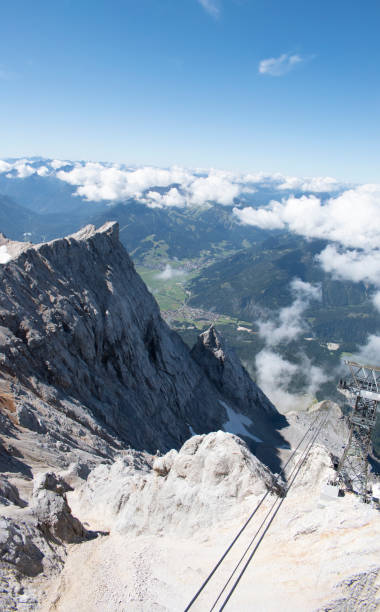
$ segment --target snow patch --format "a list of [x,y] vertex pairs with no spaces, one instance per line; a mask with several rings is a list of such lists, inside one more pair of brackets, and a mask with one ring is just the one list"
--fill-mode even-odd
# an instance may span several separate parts
[[6,245],[2,245],[1,247],[0,245],[0,264],[4,264],[8,262],[12,258],[7,249]]
[[252,439],[256,442],[262,442],[262,440],[256,436],[255,436],[246,429],[246,426],[251,426],[252,422],[250,418],[246,417],[246,416],[236,412],[231,408],[223,401],[219,400],[220,404],[227,410],[228,420],[223,426],[224,431],[238,435],[243,435]]

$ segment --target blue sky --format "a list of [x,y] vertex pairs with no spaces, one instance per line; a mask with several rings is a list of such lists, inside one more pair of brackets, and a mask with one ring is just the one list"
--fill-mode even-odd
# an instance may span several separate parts
[[79,0],[44,1],[14,0],[1,6],[0,41],[0,157],[40,155],[58,158],[104,160],[165,166],[175,164],[197,167],[216,167],[242,171],[263,171],[313,176],[330,175],[344,180],[378,182],[380,163],[379,2],[342,0],[313,2],[276,0]]

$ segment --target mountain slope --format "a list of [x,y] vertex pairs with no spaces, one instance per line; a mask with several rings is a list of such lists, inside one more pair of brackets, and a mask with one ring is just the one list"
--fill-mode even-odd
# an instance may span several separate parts
[[151,264],[159,263],[161,259],[182,259],[219,257],[247,246],[265,237],[265,232],[252,227],[240,225],[233,215],[231,207],[216,205],[188,208],[151,208],[136,201],[131,200],[123,204],[117,204],[102,214],[94,217],[92,223],[99,226],[109,219],[117,221],[120,226],[120,240],[131,254],[136,262]]
[[[0,268],[0,370],[10,381],[17,380],[21,387],[15,398],[22,423],[40,434],[47,432],[71,451],[75,448],[106,455],[116,448],[127,445],[152,452],[177,447],[194,431],[201,433],[222,428],[229,420],[225,403],[238,415],[242,408],[225,396],[219,382],[211,379],[191,356],[187,347],[180,338],[161,318],[157,304],[134,269],[133,263],[119,241],[117,223],[108,223],[97,231],[90,225],[71,237],[35,246],[26,246],[20,254]],[[283,440],[276,432],[276,427],[282,427],[284,422],[265,396],[259,396],[251,380],[252,394],[258,401],[251,403],[247,441],[256,449],[255,437],[263,441],[266,461],[275,467],[278,463],[275,447]],[[210,350],[209,360],[223,359],[223,355],[216,355]]]
[[[260,310],[266,309],[275,310],[289,305],[292,301],[290,283],[294,276],[311,283],[321,283],[322,291],[322,301],[314,304],[305,313],[315,337],[328,342],[364,343],[368,333],[374,333],[378,325],[378,316],[373,307],[371,300],[371,291],[365,284],[333,280],[319,265],[315,257],[325,246],[324,241],[314,241],[310,242],[290,236],[280,236],[265,241],[261,244],[228,257],[202,270],[188,285],[191,295],[188,301],[190,306],[207,308],[254,322]],[[354,316],[356,325],[351,325]]]
[[0,232],[15,240],[22,240],[24,232],[32,231],[32,228],[35,224],[38,217],[35,213],[26,208],[21,206],[9,197],[0,194]]
[[[254,580],[261,588],[239,591],[238,609],[263,606],[277,610],[278,601],[289,602],[288,610],[347,605],[350,610],[357,600],[356,575],[359,571],[364,587],[360,601],[376,606],[375,580],[378,573],[378,524],[375,508],[361,504],[352,494],[321,505],[319,497],[322,485],[334,475],[329,454],[347,435],[341,413],[324,404],[305,416],[293,415],[296,427],[286,427],[286,441],[277,431],[288,424],[250,378],[214,327],[201,334],[192,352],[163,321],[158,308],[119,241],[117,224],[109,223],[96,231],[92,225],[69,237],[38,245],[0,241],[11,259],[0,267],[0,466],[3,473],[0,479],[0,558],[1,580],[0,605],[1,609],[66,610],[183,609],[204,577],[256,506],[258,525],[283,489],[258,456],[278,472],[280,463],[276,450],[280,446],[283,459],[316,417],[327,426],[310,456],[289,497],[280,499],[286,504],[260,551],[265,557]],[[300,448],[285,473],[285,480],[304,456]],[[217,594],[213,586],[205,607],[209,607]],[[341,580],[354,587],[346,594]],[[234,548],[237,561],[243,547]],[[224,430],[197,436],[214,428]],[[245,442],[227,431],[238,433]]]
[[30,176],[20,178],[16,176],[9,177],[5,174],[0,174],[0,193],[5,195],[18,202],[19,204],[35,213],[42,215],[69,214],[78,214],[78,208],[91,214],[105,209],[105,203],[87,202],[86,200],[74,195],[75,188],[51,175],[45,176],[41,176],[35,173]]
[[4,234],[9,238],[13,240],[24,240],[25,237],[33,243],[38,243],[46,240],[50,240],[74,232],[90,220],[94,214],[93,207],[85,203],[79,206],[77,201],[74,210],[66,211],[57,209],[55,212],[37,212],[27,205],[20,205],[18,200],[16,200],[0,193],[0,232]]

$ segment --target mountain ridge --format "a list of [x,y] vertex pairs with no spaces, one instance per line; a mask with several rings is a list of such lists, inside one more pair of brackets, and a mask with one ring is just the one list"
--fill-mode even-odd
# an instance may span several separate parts
[[[71,422],[77,420],[89,435],[88,445],[94,444],[93,436],[100,436],[103,455],[109,439],[110,447],[124,444],[152,452],[177,447],[190,435],[191,428],[201,434],[223,427],[229,418],[221,402],[225,399],[217,381],[212,381],[191,356],[187,347],[176,333],[170,329],[162,319],[157,304],[134,269],[133,263],[119,240],[118,223],[109,222],[99,229],[89,226],[66,238],[36,245],[21,245],[22,252],[0,268],[3,289],[0,293],[0,336],[1,370],[18,379],[22,387],[19,393],[27,393],[29,406],[21,411],[23,422],[55,435],[64,444],[73,444],[69,434],[66,440],[52,422],[52,407]],[[250,414],[258,438],[267,441],[272,450],[265,460],[277,463],[275,446],[281,444],[281,437],[276,431],[281,419],[272,414],[272,423],[265,410],[260,410],[260,403],[271,403],[261,395]],[[230,402],[233,410],[240,412],[240,408]],[[249,381],[256,394],[254,382]]]

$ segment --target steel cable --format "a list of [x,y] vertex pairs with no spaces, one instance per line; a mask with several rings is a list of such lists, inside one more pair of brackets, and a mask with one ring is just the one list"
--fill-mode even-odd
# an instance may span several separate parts
[[[209,574],[183,612],[188,612],[206,586],[228,554],[234,545],[248,525],[267,497],[271,492],[271,490],[267,490],[244,524],[221,557]],[[303,436],[279,473],[277,477],[278,478],[283,474],[287,466],[317,421],[321,415],[317,415]]]
[[[255,533],[249,544],[245,550],[239,561],[228,579],[224,585],[217,598],[209,611],[212,612],[220,598],[230,582],[255,540],[260,531],[274,507],[279,501],[277,498],[272,505],[266,516]],[[291,478],[293,473],[299,462],[293,467],[293,469],[289,475],[289,478]],[[301,460],[305,453],[308,447],[308,445],[302,454],[300,460]],[[313,426],[316,420],[315,419],[312,425]],[[311,428],[307,432],[308,434]],[[285,468],[289,461],[284,467]],[[322,416],[321,423],[323,419]]]
[[214,602],[213,609],[230,580],[257,536],[262,527],[265,523],[276,503],[279,503],[263,532],[260,538],[251,554],[245,564],[237,579],[233,585],[229,593],[219,611],[220,612],[224,609],[236,588],[256,552],[269,529],[273,521],[293,484],[306,460],[324,424],[326,423],[328,417],[328,413],[319,426],[308,447],[303,452],[300,459],[292,471],[290,477],[295,472],[293,477],[290,482],[285,495],[279,502],[278,498],[271,507],[256,533],[249,546],[235,568],[226,584],[224,586],[216,601]]

